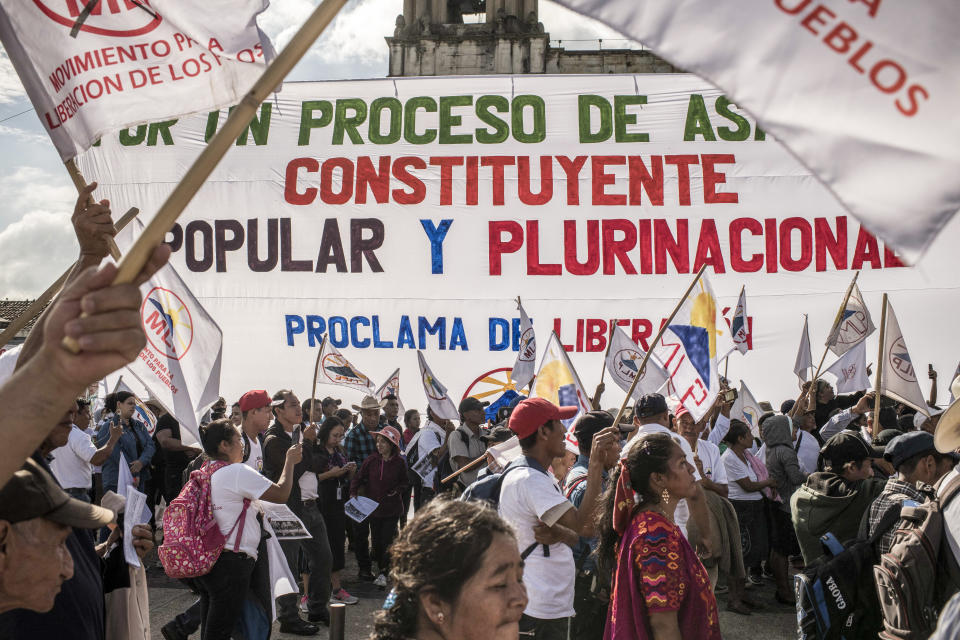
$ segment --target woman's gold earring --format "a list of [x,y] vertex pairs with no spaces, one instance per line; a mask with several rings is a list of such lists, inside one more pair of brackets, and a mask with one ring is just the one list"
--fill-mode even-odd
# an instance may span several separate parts
[[664,488],[661,493],[661,500],[663,501],[664,505],[668,506],[670,502],[670,496],[671,498],[669,491],[665,488]]
[[439,612],[438,615],[438,622],[441,624],[443,624],[444,620],[444,614],[441,612]]

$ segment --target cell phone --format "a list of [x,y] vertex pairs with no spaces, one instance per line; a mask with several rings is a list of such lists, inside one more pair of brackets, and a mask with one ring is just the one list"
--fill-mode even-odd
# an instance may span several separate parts
[[293,445],[299,444],[301,440],[301,426],[297,425],[293,430],[291,436]]
[[724,391],[722,397],[724,402],[727,403],[733,402],[738,398],[738,393],[736,389],[728,389]]

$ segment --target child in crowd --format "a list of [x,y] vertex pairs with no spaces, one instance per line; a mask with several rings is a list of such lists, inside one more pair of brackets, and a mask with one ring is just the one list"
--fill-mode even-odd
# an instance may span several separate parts
[[[379,574],[374,583],[381,587],[386,587],[389,567],[387,551],[398,532],[398,523],[404,507],[402,496],[408,487],[407,466],[401,454],[401,435],[397,429],[391,426],[384,426],[380,431],[371,433],[375,438],[377,451],[366,458],[351,483],[351,497],[362,495],[378,503],[376,510],[367,518],[373,545],[373,558],[376,562]],[[358,562],[367,554],[365,536],[361,535],[355,541]]]

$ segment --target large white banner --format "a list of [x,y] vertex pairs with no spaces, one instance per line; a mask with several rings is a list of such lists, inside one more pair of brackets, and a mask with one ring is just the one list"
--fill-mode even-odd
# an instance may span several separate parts
[[[937,243],[918,266],[908,268],[841,209],[829,192],[782,147],[707,83],[691,75],[619,76],[542,76],[392,79],[350,82],[288,83],[232,148],[168,237],[177,270],[224,331],[222,393],[230,402],[251,388],[292,388],[305,399],[324,332],[349,361],[378,382],[399,367],[409,381],[420,375],[415,351],[420,348],[456,403],[468,389],[493,402],[506,390],[521,338],[518,294],[540,337],[555,330],[591,394],[600,378],[611,320],[644,349],[704,262],[725,320],[731,319],[742,285],[749,290],[750,352],[730,355],[728,378],[745,380],[758,398],[778,404],[798,391],[792,370],[804,313],[809,313],[815,365],[854,271],[874,316],[883,290],[897,291],[899,318],[917,362],[951,372],[958,358],[952,319],[960,310],[954,242]],[[109,197],[116,211],[137,205],[149,219],[225,117],[225,111],[157,125],[165,135],[140,137],[135,130],[104,138],[101,145],[78,158],[85,176],[100,183],[98,197]],[[419,385],[407,385],[404,404],[423,410],[427,403]],[[618,405],[624,393],[609,384],[602,406]],[[359,401],[360,391],[337,389],[346,401]],[[868,354],[877,354],[875,334],[869,339]]]
[[646,45],[676,65],[710,80],[753,114],[827,184],[850,211],[880,237],[900,248],[914,262],[960,208],[960,147],[960,120],[956,116],[960,87],[955,78],[960,61],[957,35],[960,30],[960,5],[954,0],[926,0],[919,2],[863,0],[557,0],[562,4],[599,20]]
[[[267,37],[259,30],[254,18],[268,6],[268,0],[15,0],[5,0],[0,3],[0,38],[41,120],[63,160],[67,160],[96,142],[101,135],[132,125],[228,105],[239,101],[265,68],[264,59],[273,52]],[[160,130],[142,128],[154,143]]]

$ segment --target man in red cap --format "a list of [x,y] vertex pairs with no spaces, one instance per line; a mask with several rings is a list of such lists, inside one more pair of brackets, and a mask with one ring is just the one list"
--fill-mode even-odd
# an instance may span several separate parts
[[[542,398],[530,398],[520,402],[511,414],[508,426],[518,437],[523,455],[523,466],[503,476],[499,502],[499,514],[514,527],[520,551],[526,553],[524,575],[529,601],[520,624],[520,630],[533,633],[540,640],[566,640],[569,636],[570,619],[574,614],[574,584],[576,572],[572,549],[579,541],[579,536],[593,536],[593,520],[601,488],[604,456],[591,454],[585,491],[580,510],[566,499],[553,476],[547,469],[553,459],[564,454],[566,429],[561,421],[572,417],[579,411],[577,407],[559,407]],[[618,429],[610,427],[594,435],[591,452],[596,452],[619,439]]]
[[242,418],[241,431],[244,448],[243,462],[258,472],[262,472],[263,468],[262,437],[269,424],[272,415],[270,395],[264,390],[251,390],[240,397],[239,404]]

